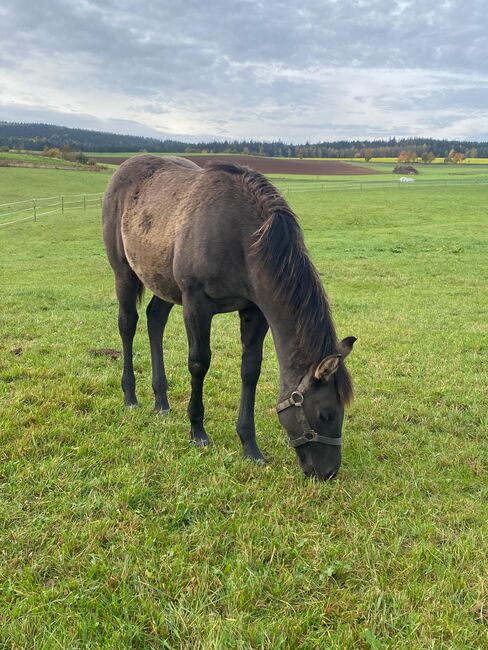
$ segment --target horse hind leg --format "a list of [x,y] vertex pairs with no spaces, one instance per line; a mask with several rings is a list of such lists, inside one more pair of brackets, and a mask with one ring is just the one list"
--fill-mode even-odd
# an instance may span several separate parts
[[155,397],[155,411],[163,414],[169,411],[169,405],[167,397],[167,390],[168,386],[165,372],[162,339],[167,320],[173,304],[165,301],[154,295],[146,308],[148,334],[150,343],[151,358],[152,366],[152,385]]
[[119,303],[119,308],[118,325],[123,347],[123,371],[121,384],[124,395],[124,402],[127,407],[134,407],[138,405],[135,389],[135,379],[133,365],[133,341],[136,330],[138,320],[137,303],[142,291],[143,287],[142,283],[133,271],[128,266],[116,271],[116,292]]

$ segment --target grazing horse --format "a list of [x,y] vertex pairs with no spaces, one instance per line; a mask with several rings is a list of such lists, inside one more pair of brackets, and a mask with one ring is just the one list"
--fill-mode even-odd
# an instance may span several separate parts
[[122,387],[126,406],[137,406],[132,356],[132,345],[138,319],[137,305],[145,286],[154,294],[147,307],[147,321],[152,363],[152,380],[156,411],[165,412],[169,409],[162,342],[164,328],[174,303],[182,306],[189,347],[188,366],[191,377],[191,396],[188,408],[192,440],[198,447],[210,444],[204,427],[203,384],[211,360],[210,329],[214,313],[239,311],[242,346],[242,389],[237,429],[246,458],[264,460],[256,442],[254,418],[255,392],[261,368],[263,341],[270,326],[280,367],[280,393],[276,410],[305,475],[328,479],[337,473],[341,460],[341,433],[345,406],[352,397],[352,383],[343,361],[353,348],[355,336],[337,342],[326,294],[305,247],[298,221],[282,195],[264,176],[240,165],[216,163],[204,169],[185,159],[144,155],[129,159],[116,171],[106,191],[103,208],[103,232],[108,258],[114,272],[124,361]]

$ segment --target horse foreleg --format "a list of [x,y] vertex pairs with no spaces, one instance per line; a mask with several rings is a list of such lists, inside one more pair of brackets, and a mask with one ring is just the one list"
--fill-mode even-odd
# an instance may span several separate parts
[[256,442],[254,414],[256,387],[260,374],[261,369],[263,344],[268,328],[268,324],[264,316],[258,307],[254,305],[240,311],[241,339],[243,349],[241,371],[242,388],[239,415],[236,428],[242,443],[244,456],[251,459],[259,461],[264,460]]
[[155,397],[155,411],[166,414],[169,410],[169,405],[167,397],[167,380],[165,372],[162,340],[165,327],[173,304],[165,301],[154,295],[146,308],[148,334],[150,343],[151,358],[152,366],[152,386]]
[[203,382],[210,365],[211,356],[210,343],[210,331],[213,312],[209,300],[204,296],[183,296],[183,314],[189,344],[188,365],[191,376],[191,396],[187,411],[191,426],[191,438],[196,446],[208,446],[210,442],[204,428]]

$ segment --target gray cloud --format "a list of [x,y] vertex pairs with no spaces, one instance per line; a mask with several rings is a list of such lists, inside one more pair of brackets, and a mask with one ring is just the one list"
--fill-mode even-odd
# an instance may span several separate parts
[[301,4],[280,0],[200,0],[149,2],[145,0],[23,0],[3,0],[0,12],[3,33],[11,36],[16,47],[0,52],[0,116],[14,120],[16,114],[32,112],[44,120],[84,124],[136,133],[136,129],[198,137],[209,135],[300,140],[319,138],[400,135],[451,135],[455,137],[475,137],[488,131],[488,74],[484,58],[488,43],[488,20],[483,1],[444,0],[433,5],[422,0],[307,0]]

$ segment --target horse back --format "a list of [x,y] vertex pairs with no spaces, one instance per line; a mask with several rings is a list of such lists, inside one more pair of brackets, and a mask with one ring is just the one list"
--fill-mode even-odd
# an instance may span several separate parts
[[108,189],[104,209],[104,233],[109,259],[111,251],[116,263],[128,263],[146,287],[163,299],[175,303],[181,303],[183,293],[198,287],[226,309],[239,308],[250,294],[246,265],[246,258],[252,234],[260,224],[259,216],[230,174],[223,172],[209,172],[184,159],[143,156],[125,162],[115,175]]

